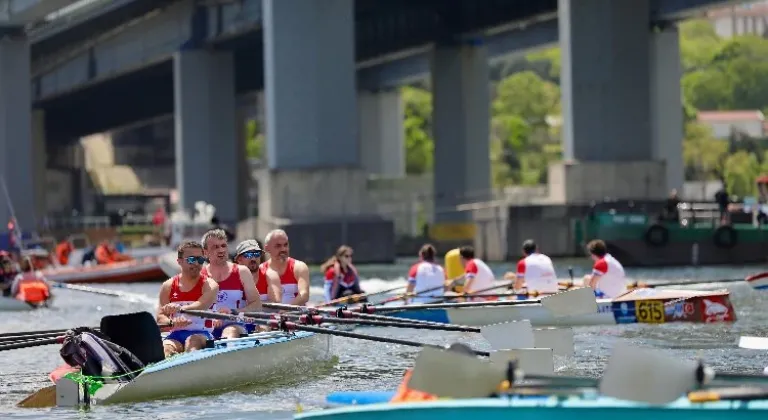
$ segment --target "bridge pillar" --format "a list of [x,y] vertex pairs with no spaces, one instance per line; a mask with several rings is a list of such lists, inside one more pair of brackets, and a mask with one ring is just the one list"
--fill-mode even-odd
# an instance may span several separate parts
[[174,107],[175,129],[176,177],[179,194],[179,206],[194,215],[196,201],[204,201],[215,206],[217,217],[223,222],[230,224],[238,223],[240,216],[239,163],[244,151],[238,138],[233,55],[228,52],[214,52],[199,50],[183,50],[174,55]]
[[321,2],[300,0],[263,0],[263,11],[265,95],[265,120],[267,144],[267,167],[259,176],[259,218],[266,222],[295,218],[322,218],[367,213],[369,209],[365,171],[361,167],[355,70],[354,25],[353,0],[326,0]]
[[[682,130],[682,115],[677,111],[664,115],[671,107],[681,108],[679,89],[679,71],[664,74],[654,69],[668,65],[657,60],[663,57],[664,62],[675,55],[674,50],[662,51],[651,32],[648,19],[639,17],[649,16],[649,0],[618,2],[607,0],[559,0],[558,10],[561,53],[561,76],[564,161],[551,166],[549,172],[550,192],[553,199],[573,203],[605,199],[660,199],[667,195],[667,167],[656,139],[675,137],[673,127]],[[663,87],[678,86],[670,92],[663,92]],[[664,101],[670,102],[661,109],[655,108]],[[671,139],[679,148],[681,139]],[[673,160],[680,159],[678,151]]]
[[399,91],[367,92],[359,92],[358,97],[358,104],[360,128],[360,140],[362,156],[362,165],[369,175],[376,175],[389,178],[401,178],[405,176],[405,147],[404,140],[405,136],[403,123],[404,111]]
[[481,45],[460,45],[450,46],[440,45],[433,52],[431,65],[433,100],[434,174],[435,222],[464,222],[472,219],[470,212],[453,211],[459,204],[487,201],[490,197],[491,188],[490,165],[490,104],[488,56],[486,47]]
[[31,101],[30,68],[30,47],[27,38],[17,38],[3,37],[0,41],[0,103],[0,172],[8,193],[7,198],[3,190],[0,200],[4,202],[0,207],[0,226],[4,227],[11,217],[11,205],[21,228],[25,230],[36,230],[45,212],[44,202],[45,192],[45,153],[44,120],[41,114],[37,114],[33,121]]

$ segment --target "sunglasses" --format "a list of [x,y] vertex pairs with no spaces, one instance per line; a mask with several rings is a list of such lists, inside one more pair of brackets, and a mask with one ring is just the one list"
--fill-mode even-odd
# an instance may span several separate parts
[[205,263],[206,261],[205,257],[199,256],[189,256],[184,259],[188,264],[192,264],[196,263],[201,265]]
[[253,259],[260,258],[262,254],[262,252],[260,251],[248,251],[241,254],[239,254],[247,259]]

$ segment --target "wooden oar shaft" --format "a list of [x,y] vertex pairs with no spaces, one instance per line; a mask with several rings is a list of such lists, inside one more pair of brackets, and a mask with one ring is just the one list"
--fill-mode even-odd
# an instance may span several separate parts
[[[303,325],[318,325],[323,323],[336,324],[348,324],[368,326],[376,326],[402,328],[420,329],[463,332],[480,332],[480,328],[465,326],[446,324],[427,324],[411,323],[407,320],[390,317],[386,320],[382,320],[372,319],[368,320],[357,318],[342,318],[308,314],[282,314],[283,317],[292,319]],[[260,312],[246,312],[242,314],[248,317],[265,319],[266,318],[274,318],[275,314]]]
[[406,287],[406,285],[396,287],[376,292],[366,293],[357,294],[343,297],[326,302],[322,304],[318,305],[318,307],[324,307],[336,305],[341,304],[352,303],[356,303],[360,302],[369,297],[375,296],[392,292]]
[[[244,314],[235,315],[231,315],[206,311],[180,310],[181,313],[185,313],[190,315],[205,318],[234,321],[260,325],[266,325],[274,329],[303,331],[371,341],[381,342],[416,347],[428,347],[443,348],[440,346],[408,340],[398,339],[344,331],[314,326],[301,325],[281,319],[273,319],[267,320],[244,316]],[[481,356],[490,356],[489,352],[474,350],[474,353]]]

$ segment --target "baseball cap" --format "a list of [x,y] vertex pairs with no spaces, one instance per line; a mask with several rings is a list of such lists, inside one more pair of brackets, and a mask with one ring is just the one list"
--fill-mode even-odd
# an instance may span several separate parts
[[252,239],[251,239],[240,242],[236,248],[235,256],[238,256],[246,252],[251,251],[256,251],[260,252],[262,251],[257,241]]

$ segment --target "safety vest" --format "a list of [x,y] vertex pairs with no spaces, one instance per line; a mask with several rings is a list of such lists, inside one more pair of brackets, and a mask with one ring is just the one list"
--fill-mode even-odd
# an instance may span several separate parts
[[33,273],[24,273],[22,278],[18,281],[18,291],[15,297],[19,300],[33,304],[39,304],[47,301],[50,297],[50,292],[49,287],[46,282]]
[[425,401],[437,400],[438,396],[421,391],[410,389],[408,386],[412,373],[412,369],[407,369],[402,381],[393,397],[390,401],[392,403],[402,402]]

